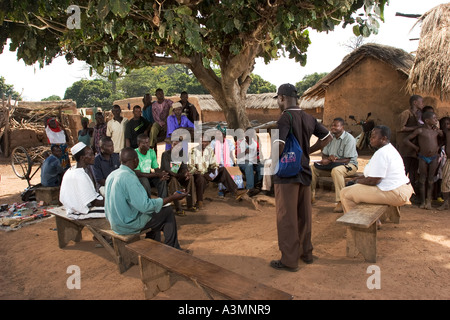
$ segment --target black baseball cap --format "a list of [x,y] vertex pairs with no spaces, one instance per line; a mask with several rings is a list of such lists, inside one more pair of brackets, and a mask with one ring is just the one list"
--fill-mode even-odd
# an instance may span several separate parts
[[278,88],[277,95],[273,97],[274,99],[278,98],[278,95],[282,95],[292,97],[299,98],[297,90],[294,85],[287,83],[285,84],[283,84]]

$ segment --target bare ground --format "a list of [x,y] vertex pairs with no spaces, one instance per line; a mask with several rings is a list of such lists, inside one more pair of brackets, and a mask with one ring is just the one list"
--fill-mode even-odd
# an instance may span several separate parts
[[[259,202],[257,207],[249,200],[238,202],[229,199],[219,200],[214,189],[210,188],[207,192],[206,208],[201,211],[177,218],[181,246],[193,250],[194,256],[219,265],[250,278],[292,294],[296,300],[361,300],[397,300],[404,299],[417,300],[445,300],[450,298],[450,211],[422,210],[414,206],[402,207],[400,224],[385,223],[378,232],[378,255],[376,263],[366,263],[362,257],[346,258],[346,228],[334,222],[341,214],[333,212],[334,196],[330,190],[318,190],[318,200],[313,207],[313,240],[315,261],[312,265],[300,264],[300,270],[295,273],[274,270],[269,265],[270,260],[279,258],[275,217],[274,198]],[[97,248],[88,230],[83,230],[83,240],[78,243],[72,243],[62,250],[58,248],[54,217],[8,232],[0,231],[0,299],[87,300],[144,300],[138,265],[120,275],[112,259],[103,248]],[[20,202],[20,194],[27,186],[27,182],[16,177],[13,173],[8,159],[0,158],[0,204]],[[180,280],[167,291],[158,294],[154,300],[201,300],[206,298],[201,291],[191,283]],[[81,289],[68,289],[66,283],[69,276],[66,269],[71,265],[78,265],[81,271]],[[372,274],[366,272],[371,264],[380,267],[380,289],[369,289],[366,282]],[[38,173],[31,183],[39,183]]]

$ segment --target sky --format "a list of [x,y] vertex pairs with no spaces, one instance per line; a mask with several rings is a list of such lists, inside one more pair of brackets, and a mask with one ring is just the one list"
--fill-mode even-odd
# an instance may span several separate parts
[[[57,95],[63,98],[66,89],[75,82],[84,79],[89,79],[89,67],[83,62],[77,61],[71,65],[67,64],[64,57],[56,58],[51,64],[40,69],[38,64],[31,66],[26,66],[22,60],[18,61],[15,52],[10,52],[6,45],[4,51],[0,56],[0,76],[4,77],[7,84],[12,84],[17,92],[22,93],[22,99],[26,101],[38,101],[52,95]],[[353,36],[352,28],[348,27],[344,29],[340,26],[336,26],[334,31],[327,33],[310,32],[311,43],[307,52],[307,65],[303,67],[292,59],[282,58],[271,61],[267,66],[262,59],[257,59],[253,73],[257,74],[278,87],[285,82],[294,84],[302,80],[304,76],[313,73],[330,72],[340,64],[345,56],[351,52],[344,46]],[[381,23],[378,35],[374,35],[366,39],[364,43],[371,42],[393,46],[412,53],[417,49],[419,41],[410,39],[419,38],[420,32],[420,25],[413,28],[417,19],[395,16],[396,12],[408,14],[423,14],[434,7],[448,1],[426,0],[390,0],[385,9],[385,22]]]

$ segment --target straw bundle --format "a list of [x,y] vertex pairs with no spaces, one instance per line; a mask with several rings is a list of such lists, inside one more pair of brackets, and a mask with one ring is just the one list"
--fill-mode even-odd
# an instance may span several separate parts
[[416,93],[433,95],[438,97],[442,100],[450,100],[450,3],[446,3],[435,7],[421,16],[416,24],[422,23],[419,46],[417,50],[416,57],[407,82],[407,89],[412,94]]

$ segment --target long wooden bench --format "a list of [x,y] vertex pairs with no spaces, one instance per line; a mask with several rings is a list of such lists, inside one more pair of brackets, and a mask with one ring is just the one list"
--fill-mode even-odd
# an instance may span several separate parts
[[367,262],[376,262],[377,254],[377,226],[376,221],[379,219],[383,222],[389,219],[390,221],[398,224],[400,221],[400,208],[386,205],[362,204],[358,204],[357,206],[336,220],[339,223],[347,226],[346,249],[346,255],[349,257],[356,257],[360,252]]
[[270,287],[206,261],[200,259],[184,252],[159,242],[148,239],[145,239],[126,245],[127,248],[139,255],[139,261],[141,277],[144,287],[145,298],[150,299],[160,292],[169,289],[176,280],[176,276],[180,276],[184,279],[190,280],[204,292],[209,299],[221,298],[237,300],[291,300],[293,296],[280,290]]
[[[62,206],[46,210],[51,214],[55,216],[59,248],[63,248],[71,241],[79,242],[82,238],[82,230],[86,227],[103,246],[112,257],[117,265],[120,273],[122,273],[129,269],[133,264],[138,264],[138,259],[137,255],[127,249],[126,244],[140,240],[142,234],[144,234],[150,230],[143,230],[140,234],[120,235],[111,230],[109,222],[106,218],[99,218],[76,220],[68,218],[66,214],[66,209]],[[112,239],[112,244],[107,240]]]

